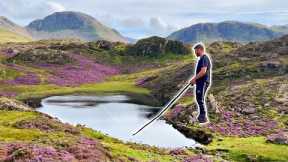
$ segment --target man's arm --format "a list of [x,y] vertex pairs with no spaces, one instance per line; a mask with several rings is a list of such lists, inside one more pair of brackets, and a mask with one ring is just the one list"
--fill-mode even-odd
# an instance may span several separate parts
[[196,80],[201,78],[205,75],[207,71],[207,67],[202,67],[200,71],[195,77]]
[[196,74],[196,77],[195,75],[191,81],[191,84],[195,84],[197,79],[199,79],[203,77],[206,73],[207,71],[207,67],[202,67],[199,73]]

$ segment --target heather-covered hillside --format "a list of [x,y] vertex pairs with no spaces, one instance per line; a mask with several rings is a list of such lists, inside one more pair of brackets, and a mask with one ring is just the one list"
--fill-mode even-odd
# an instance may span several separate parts
[[[205,127],[199,127],[196,122],[192,120],[195,115],[197,108],[193,98],[193,92],[189,93],[164,117],[170,122],[180,131],[186,135],[207,144],[207,151],[216,155],[229,156],[236,161],[286,161],[287,157],[284,152],[288,152],[287,141],[287,116],[288,104],[287,92],[288,78],[287,49],[287,36],[271,41],[257,43],[251,43],[244,46],[236,43],[226,42],[217,42],[213,43],[208,47],[208,51],[213,60],[213,81],[212,86],[208,95],[208,104],[209,116],[211,123]],[[175,69],[168,70],[158,75],[152,75],[154,79],[142,83],[141,86],[149,88],[154,96],[165,103],[188,77],[193,72],[189,63]],[[253,149],[257,146],[257,150]]]
[[2,116],[0,124],[1,143],[0,149],[6,151],[0,158],[7,160],[30,160],[42,158],[47,161],[51,160],[70,161],[98,161],[206,161],[287,161],[288,141],[287,136],[288,122],[287,113],[288,107],[287,90],[288,84],[287,71],[287,48],[288,40],[286,36],[274,40],[243,45],[233,42],[215,42],[210,44],[207,50],[213,60],[213,83],[208,95],[210,125],[200,127],[194,118],[197,110],[192,90],[187,93],[170,111],[165,114],[163,119],[188,138],[193,138],[204,146],[200,148],[165,149],[132,143],[126,143],[80,125],[75,127],[61,122],[46,115],[32,110],[29,106],[38,107],[42,98],[49,96],[69,94],[102,94],[113,93],[128,94],[148,105],[153,104],[160,106],[165,104],[183,84],[194,71],[195,56],[191,54],[191,47],[180,42],[153,37],[142,40],[133,45],[104,41],[87,42],[75,41],[39,41],[27,43],[12,43],[0,45],[0,96],[0,107]]

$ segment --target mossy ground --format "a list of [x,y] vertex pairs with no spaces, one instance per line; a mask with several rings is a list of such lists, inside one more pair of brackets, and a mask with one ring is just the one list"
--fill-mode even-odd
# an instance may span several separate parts
[[267,143],[264,137],[247,137],[247,138],[229,137],[221,138],[220,139],[216,140],[208,146],[208,150],[210,151],[215,150],[213,151],[217,150],[224,153],[223,156],[228,155],[228,158],[235,161],[252,161],[253,159],[256,161],[287,161],[288,157],[287,153],[288,151],[288,147],[284,145],[282,145]]

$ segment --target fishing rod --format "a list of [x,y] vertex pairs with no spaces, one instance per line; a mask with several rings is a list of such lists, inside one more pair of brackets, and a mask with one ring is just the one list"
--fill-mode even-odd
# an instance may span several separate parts
[[137,134],[150,124],[154,121],[161,117],[165,112],[181,98],[193,85],[192,86],[190,82],[192,79],[192,77],[191,77],[186,85],[180,89],[174,97],[165,105],[163,109],[159,112],[149,121],[134,133],[133,132],[133,136]]

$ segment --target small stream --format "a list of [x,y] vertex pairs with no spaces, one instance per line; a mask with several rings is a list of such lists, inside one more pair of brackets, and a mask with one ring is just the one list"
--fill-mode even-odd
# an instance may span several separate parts
[[174,148],[187,146],[188,147],[194,147],[198,144],[193,140],[187,138],[163,120],[158,120],[147,127],[141,132],[135,136],[131,136],[133,132],[144,124],[160,110],[159,107],[152,107],[133,103],[129,103],[129,97],[124,95],[98,96],[76,96],[70,95],[68,96],[54,96],[41,100],[42,107],[38,108],[38,111],[48,114],[61,120],[62,122],[66,122],[74,125],[81,124],[127,142],[127,141],[167,148]]

